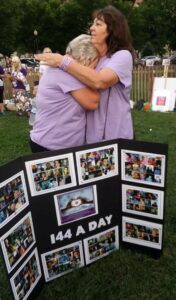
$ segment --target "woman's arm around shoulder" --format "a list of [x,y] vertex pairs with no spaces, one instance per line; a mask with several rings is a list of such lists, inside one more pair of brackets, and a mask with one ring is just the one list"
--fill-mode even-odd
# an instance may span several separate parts
[[94,110],[98,107],[100,100],[100,93],[97,91],[93,89],[86,87],[78,90],[72,91],[71,94],[73,97],[84,109],[89,110]]

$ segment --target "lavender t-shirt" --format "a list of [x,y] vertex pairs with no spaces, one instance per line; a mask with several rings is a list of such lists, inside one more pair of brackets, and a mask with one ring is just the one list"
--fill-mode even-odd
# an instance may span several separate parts
[[85,111],[71,95],[69,92],[80,89],[86,86],[69,74],[57,68],[48,68],[41,77],[38,89],[36,104],[37,105],[36,120],[30,134],[32,141],[50,150],[55,150],[83,145],[85,141],[85,130],[86,122]]
[[115,72],[118,76],[120,81],[109,89],[103,90],[101,92],[100,105],[96,110],[87,112],[87,130],[86,135],[87,143],[93,143],[98,142],[104,140],[102,139],[108,140],[120,138],[131,139],[133,138],[133,128],[130,105],[130,92],[132,81],[132,57],[130,52],[126,50],[122,50],[117,52],[110,57],[102,57],[99,62],[97,66],[97,72],[103,68],[108,68]]

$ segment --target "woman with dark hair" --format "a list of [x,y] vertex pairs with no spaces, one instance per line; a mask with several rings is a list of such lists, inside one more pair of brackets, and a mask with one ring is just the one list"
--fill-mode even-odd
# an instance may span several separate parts
[[87,134],[86,132],[87,143],[100,142],[98,141],[120,138],[133,139],[133,128],[130,105],[130,91],[132,83],[132,73],[133,63],[131,38],[126,18],[119,10],[112,6],[108,6],[104,8],[96,11],[93,15],[94,20],[90,28],[91,41],[100,54],[100,59],[95,71],[94,69],[81,65],[67,55],[51,54],[36,55],[37,60],[43,60],[47,64],[54,67],[59,67],[74,76],[89,87],[97,89],[101,91],[100,105],[96,110],[87,112]]

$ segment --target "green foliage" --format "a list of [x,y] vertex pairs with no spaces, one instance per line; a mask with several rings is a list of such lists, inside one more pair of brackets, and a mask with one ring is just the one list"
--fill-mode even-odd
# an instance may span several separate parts
[[[20,0],[16,1],[12,0],[0,0],[0,11],[1,25],[0,38],[1,42],[0,47],[0,53],[9,54],[17,50],[19,54],[27,52],[35,52],[38,50],[42,51],[45,46],[49,46],[55,51],[65,52],[66,45],[74,37],[82,33],[87,32],[91,18],[92,12],[96,9],[111,4],[123,11],[128,19],[132,35],[134,48],[140,51],[146,52],[149,42],[152,46],[152,52],[162,54],[166,44],[172,49],[176,48],[175,30],[176,16],[176,4],[175,0],[160,0],[162,1],[145,0],[138,8],[134,8],[134,0],[97,0],[93,1],[83,0]],[[36,38],[34,35],[34,30],[37,30],[38,34]]]
[[15,48],[18,43],[18,35],[20,31],[21,22],[22,14],[23,16],[23,11],[21,10],[21,6],[22,0],[15,1],[11,0],[1,0],[0,3],[0,18],[1,22],[0,39],[0,53],[2,53],[5,55],[9,55]]

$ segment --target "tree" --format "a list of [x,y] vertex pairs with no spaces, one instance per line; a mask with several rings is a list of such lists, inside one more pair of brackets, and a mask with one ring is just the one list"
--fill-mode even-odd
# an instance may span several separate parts
[[8,55],[12,52],[13,52],[16,46],[16,43],[18,39],[18,35],[20,31],[22,14],[21,8],[21,0],[16,1],[12,0],[1,0],[0,5],[0,16],[1,22],[0,39],[1,43],[0,44],[0,52],[4,54],[4,55]]

